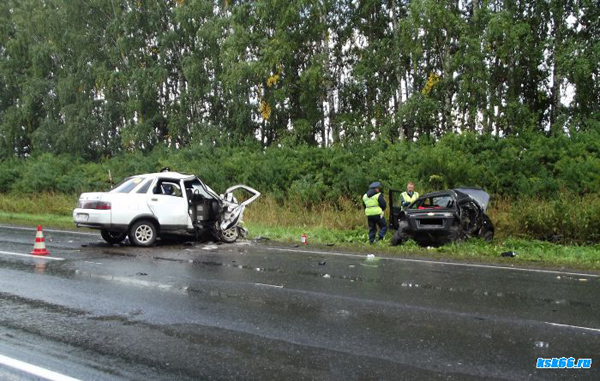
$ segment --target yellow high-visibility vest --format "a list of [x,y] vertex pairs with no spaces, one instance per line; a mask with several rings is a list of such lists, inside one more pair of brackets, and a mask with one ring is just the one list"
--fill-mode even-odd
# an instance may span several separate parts
[[378,199],[380,195],[380,193],[378,193],[369,198],[366,193],[363,197],[363,200],[366,206],[365,211],[366,216],[372,216],[384,214],[382,209],[379,205],[379,203]]
[[419,197],[419,193],[417,192],[413,192],[413,196],[412,197],[408,195],[408,192],[404,192],[401,194],[402,200],[403,202],[407,202],[410,204],[417,200]]

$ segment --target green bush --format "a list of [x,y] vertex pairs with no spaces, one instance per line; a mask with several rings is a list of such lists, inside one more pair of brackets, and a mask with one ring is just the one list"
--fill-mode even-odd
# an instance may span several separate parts
[[317,208],[324,203],[348,205],[348,199],[355,208],[360,208],[360,198],[371,181],[381,181],[386,189],[403,189],[408,180],[414,180],[421,195],[428,191],[459,186],[479,186],[497,197],[512,201],[511,216],[499,220],[511,234],[578,242],[600,242],[600,234],[594,220],[600,213],[598,190],[600,186],[600,133],[592,130],[585,132],[575,132],[568,136],[553,136],[524,132],[504,138],[468,133],[446,135],[437,141],[425,137],[418,141],[392,143],[381,139],[353,145],[342,143],[326,148],[303,145],[262,148],[256,142],[241,146],[197,144],[178,150],[159,147],[148,153],[128,153],[94,162],[86,162],[73,156],[44,154],[23,160],[0,161],[0,192],[76,194],[85,191],[110,189],[109,170],[115,184],[130,175],[157,171],[167,166],[176,171],[196,174],[217,192],[222,192],[232,184],[242,183],[252,186],[280,203],[291,200],[306,207]]

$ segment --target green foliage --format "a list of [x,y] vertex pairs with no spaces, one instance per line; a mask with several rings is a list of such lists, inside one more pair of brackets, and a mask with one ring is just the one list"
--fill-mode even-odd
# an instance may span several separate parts
[[[597,131],[600,118],[600,72],[599,8],[594,1],[509,2],[369,1],[333,0],[288,2],[283,0],[231,1],[45,0],[7,0],[0,2],[0,158],[24,158],[49,153],[93,160],[139,152],[148,154],[158,147],[180,148],[258,142],[263,147],[373,144],[376,140],[399,142],[440,137],[458,131],[520,139],[524,133],[570,136],[579,131]],[[560,184],[545,181],[546,173],[537,174],[530,180],[513,179],[510,185],[523,189],[556,190]],[[444,167],[441,173],[428,173],[435,185],[457,182],[458,167]],[[559,169],[577,175],[587,164],[563,162]],[[305,178],[295,186],[303,193],[313,179]],[[443,165],[447,153],[441,152],[431,166]]]
[[15,160],[9,160],[1,164],[4,164],[0,166],[0,192],[4,193],[12,190],[14,186],[16,181],[20,178],[23,167],[23,163],[19,161]]
[[308,204],[335,201],[340,198],[359,198],[371,181],[382,181],[386,189],[403,189],[409,180],[415,181],[420,192],[460,186],[478,186],[495,195],[516,197],[531,196],[553,199],[563,192],[583,195],[596,192],[600,187],[600,137],[596,131],[576,132],[570,137],[560,136],[546,136],[534,133],[506,138],[471,133],[445,135],[438,141],[424,138],[414,143],[404,142],[393,144],[386,141],[375,141],[358,145],[337,145],[327,148],[307,146],[261,148],[256,142],[240,146],[199,144],[183,149],[173,149],[160,146],[145,154],[138,152],[128,153],[94,162],[87,162],[72,156],[44,154],[24,160],[0,160],[0,176],[2,191],[76,193],[84,189],[105,189],[109,187],[109,170],[115,183],[132,174],[155,172],[166,166],[178,171],[197,174],[218,191],[222,191],[233,183],[246,183],[279,199],[294,198]]
[[[359,145],[335,145],[326,149],[305,145],[292,148],[287,146],[262,148],[257,142],[240,146],[198,144],[188,148],[174,149],[160,146],[145,154],[139,152],[129,153],[93,162],[87,162],[72,156],[44,154],[21,160],[0,160],[0,188],[1,192],[33,194],[56,192],[75,195],[80,192],[110,189],[109,170],[115,183],[134,174],[155,172],[166,166],[177,171],[196,174],[218,193],[234,184],[243,183],[254,187],[274,200],[262,210],[286,210],[285,218],[277,223],[305,221],[308,225],[318,223],[310,216],[316,212],[321,221],[337,221],[331,228],[358,229],[363,223],[360,199],[370,181],[381,181],[386,189],[404,189],[409,180],[415,181],[419,193],[460,186],[478,186],[493,194],[505,210],[493,207],[490,213],[501,234],[573,242],[600,242],[600,232],[595,221],[600,213],[600,202],[597,191],[600,187],[600,140],[596,131],[574,132],[570,137],[523,132],[520,136],[501,138],[473,133],[444,135],[439,141],[423,138],[416,142],[391,143],[382,139]],[[347,213],[348,217],[340,218],[340,211]]]

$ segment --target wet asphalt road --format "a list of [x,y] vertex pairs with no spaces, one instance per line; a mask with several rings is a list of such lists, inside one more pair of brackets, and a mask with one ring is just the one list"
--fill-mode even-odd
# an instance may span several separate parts
[[[261,379],[324,379],[347,380],[380,379],[600,379],[600,277],[592,275],[510,270],[397,259],[368,259],[364,255],[306,252],[300,248],[282,247],[246,242],[230,245],[167,243],[148,249],[102,244],[97,234],[46,231],[47,248],[57,260],[14,256],[31,252],[35,230],[0,228],[0,354],[75,378],[86,380]],[[592,370],[536,370],[535,365],[538,357],[593,358]],[[0,364],[0,380],[42,379]]]

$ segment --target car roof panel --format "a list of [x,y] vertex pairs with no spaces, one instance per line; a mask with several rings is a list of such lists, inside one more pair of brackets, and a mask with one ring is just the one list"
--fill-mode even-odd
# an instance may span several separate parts
[[192,179],[197,177],[195,175],[187,174],[176,172],[159,172],[157,173],[152,173],[142,174],[134,176],[135,177],[153,177],[151,178],[160,177],[166,177],[179,180],[184,179]]

